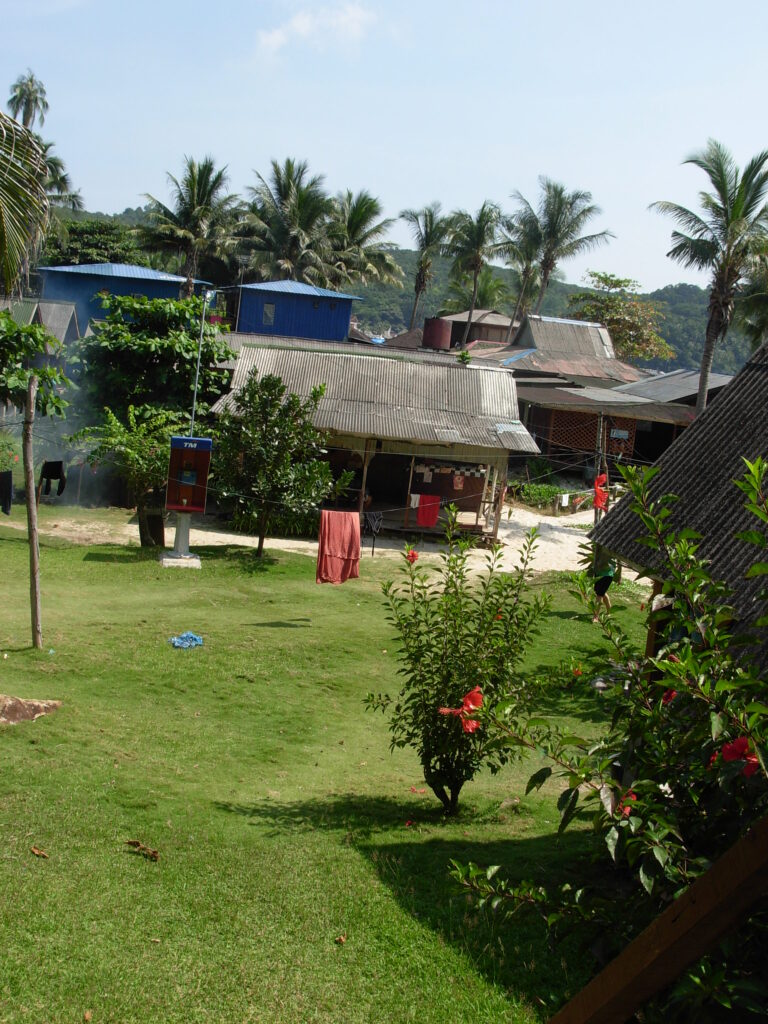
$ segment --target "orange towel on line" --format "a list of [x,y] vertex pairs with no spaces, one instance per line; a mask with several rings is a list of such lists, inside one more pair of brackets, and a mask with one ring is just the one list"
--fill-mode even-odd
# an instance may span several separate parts
[[419,503],[417,511],[417,524],[423,526],[431,527],[437,524],[440,508],[440,495],[421,494],[419,498]]
[[360,513],[324,510],[321,514],[319,531],[316,582],[339,584],[350,578],[359,578],[360,540]]

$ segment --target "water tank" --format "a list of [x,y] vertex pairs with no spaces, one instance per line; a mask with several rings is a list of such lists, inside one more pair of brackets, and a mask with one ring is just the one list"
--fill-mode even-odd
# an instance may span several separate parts
[[452,325],[450,321],[438,317],[425,319],[422,345],[425,347],[438,350],[449,350],[450,348]]

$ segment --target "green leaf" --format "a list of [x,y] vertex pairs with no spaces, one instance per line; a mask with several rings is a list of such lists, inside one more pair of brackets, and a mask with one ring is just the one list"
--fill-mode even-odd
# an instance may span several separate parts
[[713,741],[716,741],[722,733],[725,723],[722,715],[716,712],[712,712],[710,716],[711,734]]
[[619,838],[619,834],[618,830],[614,825],[608,832],[605,837],[605,841],[610,854],[613,860],[616,861],[616,851]]
[[549,779],[552,774],[552,768],[547,766],[534,773],[529,779],[525,790],[526,796],[534,789],[540,789],[543,784]]
[[745,575],[747,579],[765,575],[768,575],[768,562],[759,562],[752,565]]
[[649,895],[652,894],[654,886],[654,879],[652,874],[646,869],[646,862],[645,860],[640,864],[639,875],[641,883]]

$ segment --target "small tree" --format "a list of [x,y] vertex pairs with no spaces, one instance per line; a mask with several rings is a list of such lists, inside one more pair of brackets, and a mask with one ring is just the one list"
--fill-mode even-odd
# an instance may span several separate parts
[[272,514],[277,508],[300,514],[314,509],[335,487],[329,464],[321,459],[324,437],[314,426],[312,420],[324,391],[324,386],[314,387],[306,401],[289,392],[279,377],[270,374],[260,377],[253,371],[241,390],[232,398],[233,409],[222,412],[217,431],[217,474],[221,495],[233,499],[238,517],[255,519],[259,541],[256,556],[261,557]]
[[512,748],[488,744],[488,733],[473,716],[483,704],[503,702],[514,719],[526,705],[528,688],[519,668],[549,599],[540,595],[528,600],[529,567],[535,547],[536,531],[529,533],[517,569],[511,573],[501,572],[501,555],[498,547],[488,558],[486,571],[476,579],[471,575],[468,557],[472,541],[458,537],[456,509],[451,509],[446,534],[447,548],[435,577],[417,565],[417,552],[406,548],[400,580],[387,582],[383,587],[391,621],[399,634],[402,688],[394,699],[384,694],[366,696],[367,707],[390,713],[391,748],[413,747],[418,753],[425,779],[449,815],[457,813],[460,790],[486,764],[494,773],[515,754]]
[[568,297],[569,314],[576,319],[600,323],[607,327],[611,335],[617,356],[621,359],[646,361],[652,359],[667,360],[673,357],[675,353],[659,334],[659,323],[663,316],[656,305],[637,296],[638,283],[630,279],[623,279],[611,274],[589,271],[586,276],[588,285],[593,291],[573,294]]
[[[198,298],[184,300],[152,299],[143,296],[105,295],[101,300],[106,313],[105,321],[94,324],[94,334],[81,342],[80,355],[83,362],[80,373],[82,387],[92,407],[100,411],[107,403],[118,418],[125,419],[129,406],[151,405],[179,411],[191,410],[202,313],[202,300]],[[223,391],[228,378],[228,371],[220,368],[233,354],[218,327],[207,323],[203,330],[198,407],[200,413]]]
[[59,393],[68,382],[55,360],[61,344],[40,325],[18,326],[7,312],[0,312],[0,405],[7,404],[24,411],[23,442],[23,455],[30,561],[30,589],[32,636],[33,647],[42,648],[41,602],[39,572],[39,549],[37,531],[37,512],[35,494],[32,434],[35,412],[39,411],[45,414],[62,414],[66,404]]
[[88,464],[95,465],[103,461],[111,463],[127,485],[131,499],[136,503],[141,547],[153,546],[155,542],[149,528],[147,511],[151,504],[161,503],[160,493],[167,478],[171,436],[186,426],[186,418],[182,415],[168,410],[147,408],[139,409],[129,405],[124,422],[107,407],[102,424],[81,430],[71,438],[73,442],[93,446],[87,456]]

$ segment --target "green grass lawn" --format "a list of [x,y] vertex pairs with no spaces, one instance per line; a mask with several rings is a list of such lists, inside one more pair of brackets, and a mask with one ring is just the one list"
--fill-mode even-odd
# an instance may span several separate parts
[[[360,579],[337,588],[315,586],[313,560],[288,553],[257,563],[251,550],[202,548],[203,570],[161,569],[154,556],[135,548],[42,542],[44,652],[30,650],[26,539],[0,526],[4,594],[0,647],[0,693],[63,700],[61,710],[37,721],[0,730],[0,1022],[80,1022],[88,1009],[95,1023],[153,1022],[527,1022],[547,1017],[540,1000],[575,991],[591,968],[574,947],[551,949],[537,923],[493,920],[455,896],[446,869],[450,858],[508,865],[512,877],[563,881],[590,858],[591,837],[583,826],[556,840],[555,784],[524,798],[529,763],[467,785],[459,818],[445,824],[433,796],[410,791],[424,786],[412,752],[389,753],[386,721],[362,708],[364,693],[396,688],[395,643],[385,619],[379,583],[395,568],[390,560],[364,558]],[[548,580],[556,602],[528,663],[541,674],[565,657],[599,665],[606,653],[600,635],[557,578]],[[597,730],[603,709],[586,691],[549,702],[548,711],[577,719],[580,730]],[[641,636],[640,612],[619,590],[615,604],[626,625]],[[167,638],[188,629],[204,635],[204,648],[175,651]],[[157,864],[129,851],[129,838],[160,850]],[[500,807],[508,796],[522,797],[518,814]],[[46,861],[29,852],[33,844],[50,854]]]

